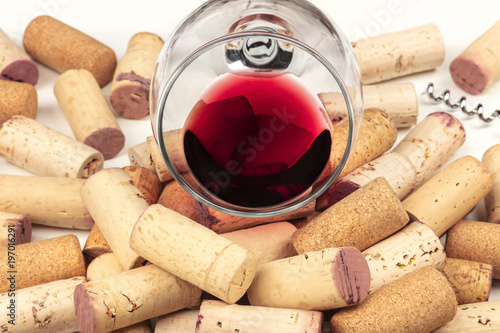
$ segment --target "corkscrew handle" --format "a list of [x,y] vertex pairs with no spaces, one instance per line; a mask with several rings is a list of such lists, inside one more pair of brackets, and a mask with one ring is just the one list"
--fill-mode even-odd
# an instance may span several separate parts
[[436,104],[443,103],[447,106],[452,110],[460,109],[466,114],[470,116],[476,115],[482,120],[487,123],[492,121],[497,118],[500,119],[500,110],[496,110],[489,116],[485,118],[483,110],[483,106],[480,102],[474,109],[470,110],[467,109],[467,104],[466,97],[462,96],[456,103],[451,103],[450,98],[451,95],[449,90],[445,90],[442,94],[436,97],[434,94],[434,83],[429,83],[427,87],[426,92],[428,98],[432,103]]

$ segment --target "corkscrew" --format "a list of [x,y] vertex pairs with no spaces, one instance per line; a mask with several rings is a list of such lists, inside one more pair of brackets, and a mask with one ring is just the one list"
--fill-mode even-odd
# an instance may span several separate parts
[[427,87],[426,92],[428,99],[433,103],[438,104],[443,102],[447,106],[453,111],[457,109],[461,109],[464,113],[470,116],[476,115],[482,120],[487,123],[492,121],[497,118],[500,119],[500,110],[496,110],[489,116],[485,118],[483,110],[483,106],[480,102],[473,110],[467,110],[467,104],[466,97],[462,96],[458,102],[454,103],[450,103],[450,97],[451,95],[449,90],[445,90],[441,95],[436,97],[434,94],[434,83],[429,83]]

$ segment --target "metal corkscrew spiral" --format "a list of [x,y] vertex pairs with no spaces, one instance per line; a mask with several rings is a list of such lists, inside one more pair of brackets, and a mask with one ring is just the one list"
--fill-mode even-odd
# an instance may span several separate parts
[[457,109],[461,109],[464,113],[470,116],[478,115],[479,118],[485,122],[489,123],[490,122],[497,118],[500,119],[500,110],[496,110],[489,116],[485,118],[483,110],[483,106],[480,102],[473,110],[467,110],[467,102],[465,96],[461,97],[459,101],[455,103],[450,103],[450,95],[451,95],[449,90],[445,90],[441,95],[436,97],[434,94],[434,83],[429,83],[427,87],[426,92],[427,96],[432,103],[438,104],[444,102],[452,111]]

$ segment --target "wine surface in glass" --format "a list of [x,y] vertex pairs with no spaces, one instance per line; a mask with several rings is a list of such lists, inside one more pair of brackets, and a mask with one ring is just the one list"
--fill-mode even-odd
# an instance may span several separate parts
[[330,156],[332,140],[330,124],[321,102],[317,96],[311,93],[298,78],[290,74],[284,74],[276,76],[261,76],[239,75],[229,73],[221,76],[208,87],[189,115],[184,127],[184,147],[186,159],[192,173],[202,185],[216,196],[229,203],[245,207],[263,207],[280,204],[298,195],[310,187],[321,174]]

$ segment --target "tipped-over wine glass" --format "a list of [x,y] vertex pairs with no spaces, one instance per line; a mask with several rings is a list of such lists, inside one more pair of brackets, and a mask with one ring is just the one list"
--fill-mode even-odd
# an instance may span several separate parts
[[[362,117],[363,103],[361,79],[352,46],[335,25],[316,7],[304,0],[211,0],[202,5],[183,21],[162,49],[155,68],[150,97],[153,131],[161,153],[173,176],[183,188],[203,204],[228,214],[252,217],[272,216],[289,212],[313,201],[333,183],[343,168],[356,139]],[[336,93],[341,101],[327,111],[318,95],[322,92]]]

